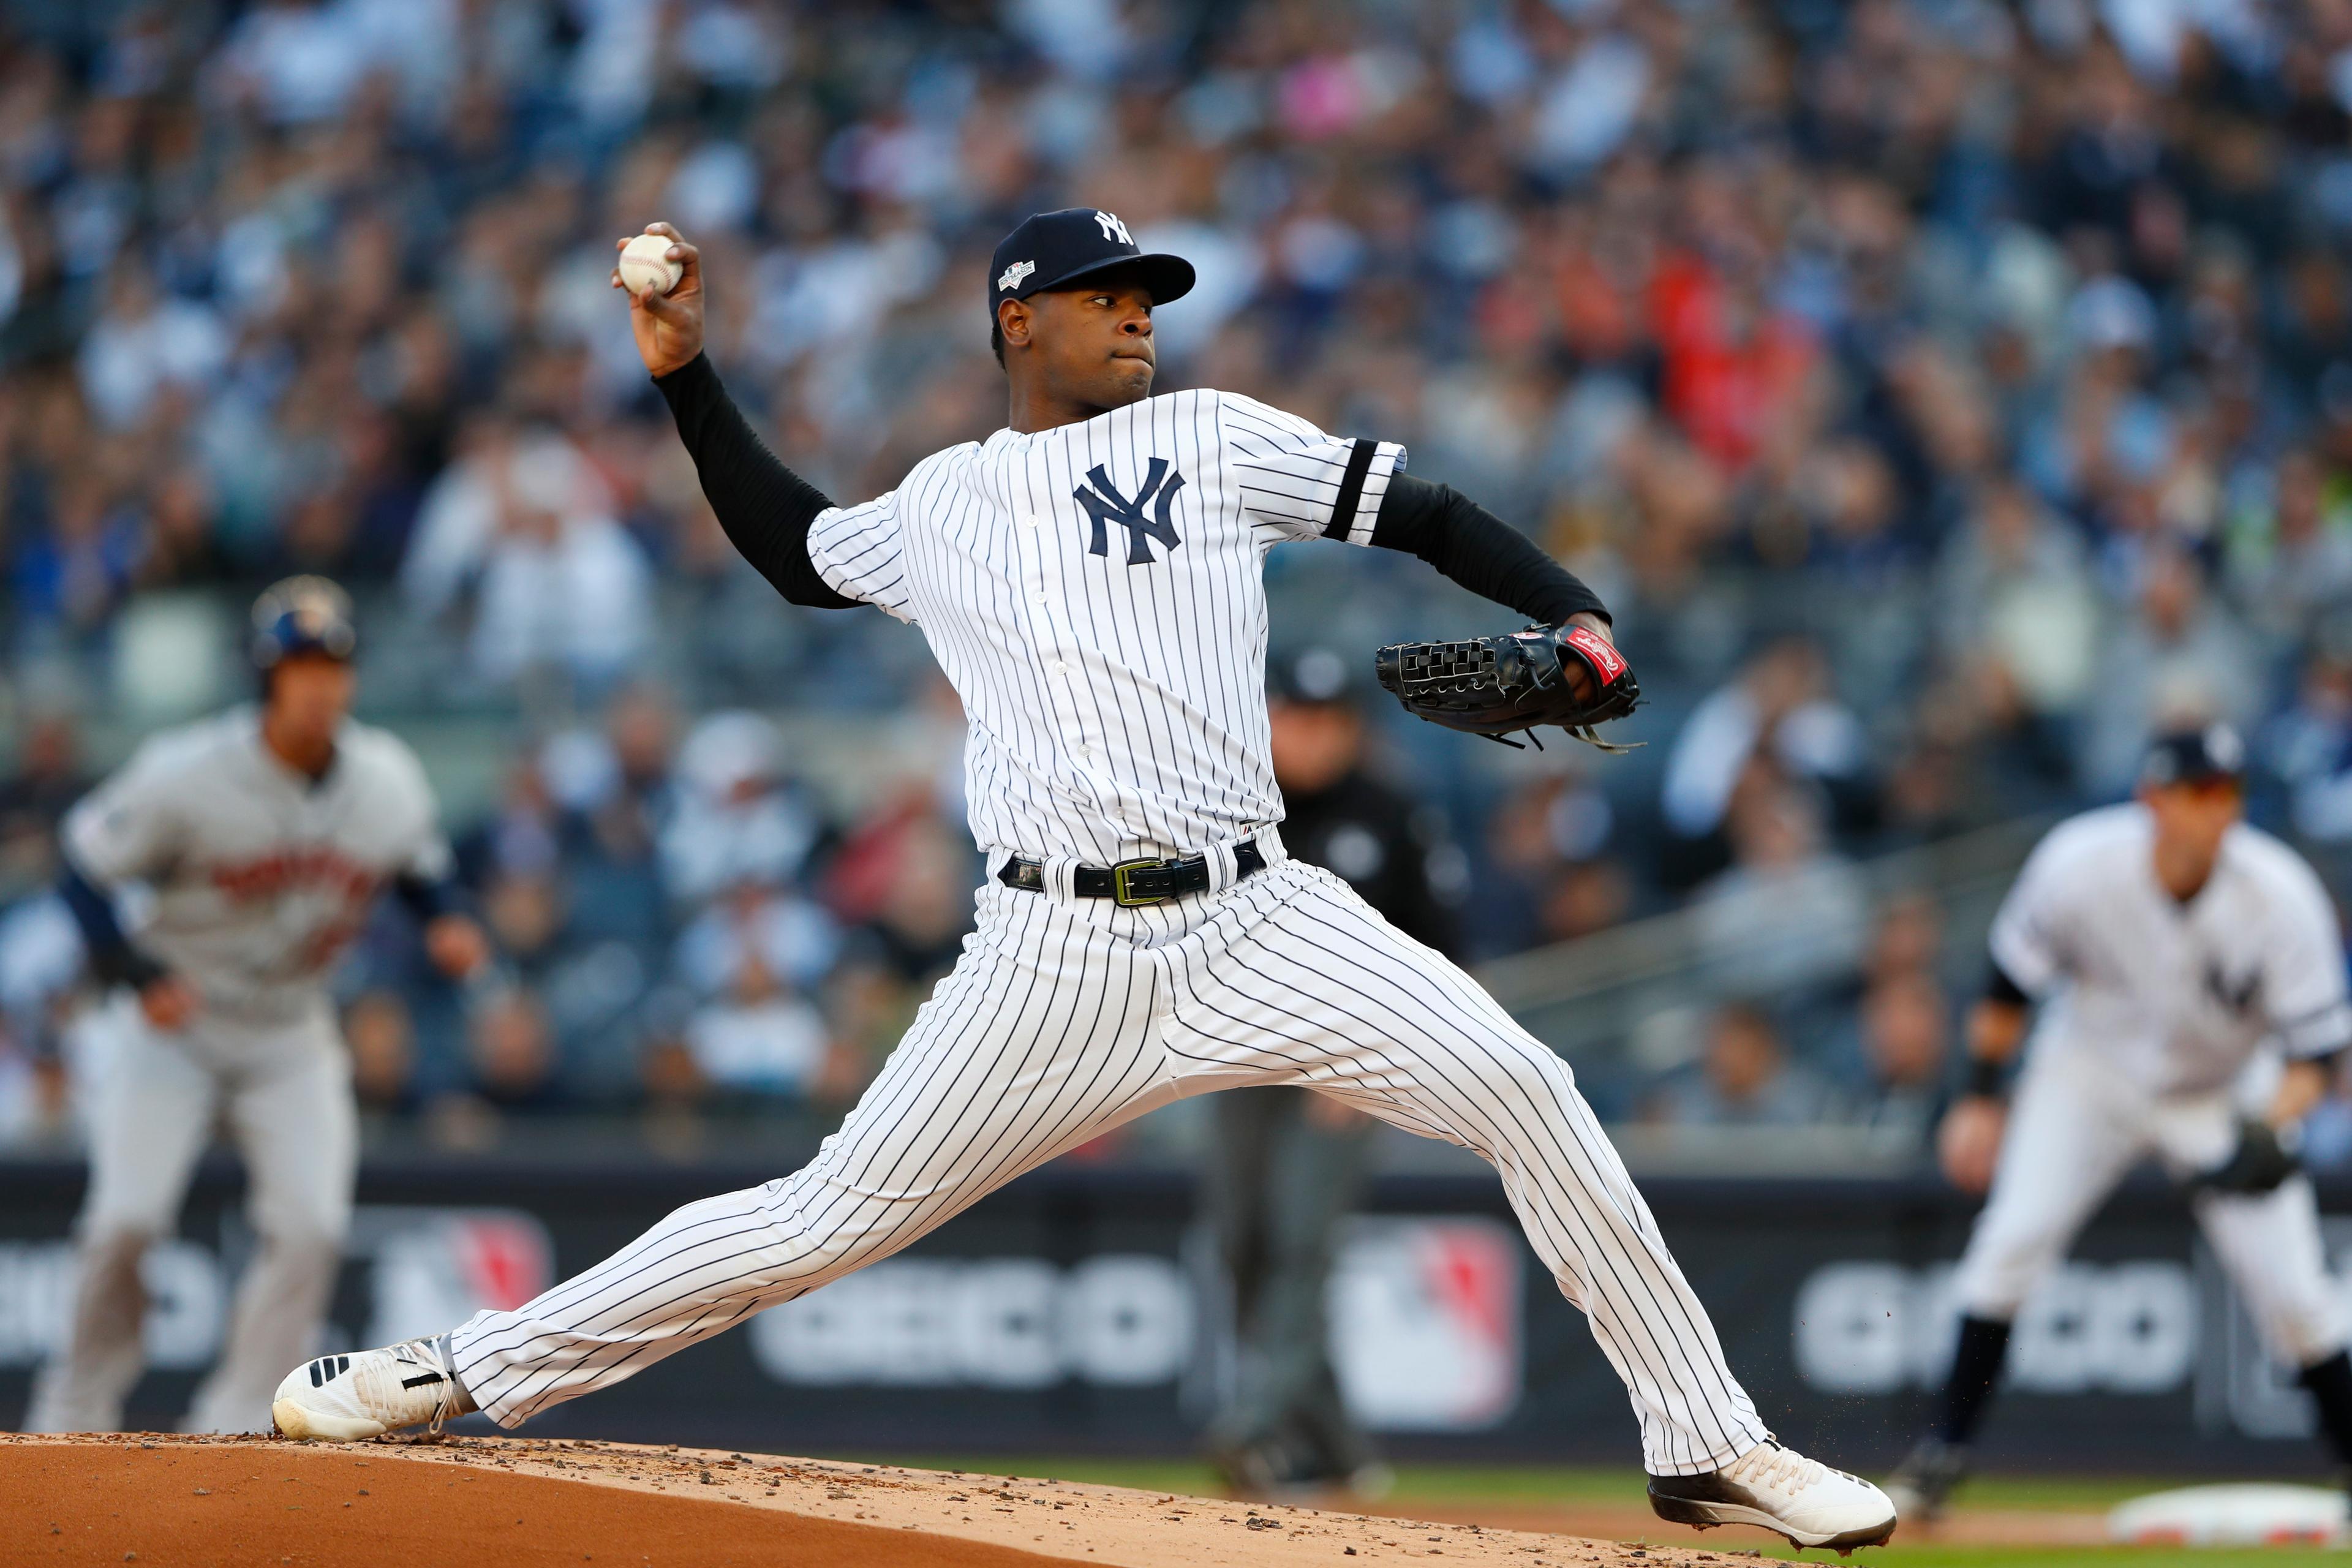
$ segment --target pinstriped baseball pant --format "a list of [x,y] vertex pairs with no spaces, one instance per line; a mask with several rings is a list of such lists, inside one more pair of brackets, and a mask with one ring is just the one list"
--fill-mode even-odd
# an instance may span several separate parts
[[1396,931],[1335,876],[1284,856],[1269,833],[1269,868],[1225,889],[1139,910],[984,885],[977,931],[871,1087],[808,1166],[787,1177],[680,1207],[613,1257],[511,1312],[480,1312],[451,1336],[456,1367],[479,1405],[503,1426],[637,1373],[661,1358],[902,1248],[1001,1184],[1117,1125],[1181,1097],[1245,1084],[1287,1083],[1325,1091],[1408,1131],[1467,1145],[1495,1164],[1529,1240],[1626,1384],[1653,1473],[1717,1469],[1769,1436],[1645,1205],[1558,1057],[1521,1029],[1455,965]]

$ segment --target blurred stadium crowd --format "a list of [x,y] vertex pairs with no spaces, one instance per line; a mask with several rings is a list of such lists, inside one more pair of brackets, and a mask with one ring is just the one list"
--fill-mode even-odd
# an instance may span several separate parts
[[[1160,316],[1163,386],[1209,383],[1411,447],[1412,465],[1522,524],[1602,591],[1654,705],[1630,762],[1510,756],[1381,720],[1383,763],[1442,813],[1469,957],[1494,957],[1683,910],[1718,1008],[1677,1055],[1580,1071],[1608,1114],[1686,1123],[1932,1125],[1973,964],[1929,890],[1879,903],[1862,858],[2121,795],[2151,726],[2189,713],[2231,718],[2257,739],[2257,816],[2341,872],[2352,816],[2352,2],[2324,0],[969,0],[930,5],[704,0],[18,0],[0,40],[0,606],[18,741],[0,796],[0,865],[18,908],[0,931],[0,1126],[31,1138],[58,1115],[41,1014],[61,957],[41,903],[54,819],[90,776],[85,730],[127,740],[143,605],[224,605],[289,570],[329,572],[360,593],[372,644],[362,705],[457,772],[505,780],[454,805],[465,872],[528,987],[472,1015],[426,980],[390,916],[349,976],[349,1025],[366,1103],[463,1143],[543,1109],[839,1105],[956,952],[976,874],[952,770],[956,713],[918,643],[883,616],[793,610],[731,557],[639,367],[607,280],[614,237],[667,216],[704,247],[718,363],[789,462],[844,500],[887,489],[917,457],[1002,423],[981,285],[991,244],[1027,210],[1086,202],[1199,266],[1201,287]],[[1298,549],[1271,562],[1277,640],[1347,649],[1492,620],[1415,563]],[[877,725],[916,736],[885,776],[863,773]]]

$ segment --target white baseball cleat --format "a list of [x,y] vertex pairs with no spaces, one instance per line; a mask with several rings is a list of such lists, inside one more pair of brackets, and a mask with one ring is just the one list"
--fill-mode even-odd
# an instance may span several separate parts
[[1650,1476],[1648,1490],[1654,1512],[1663,1519],[1704,1529],[1722,1524],[1745,1523],[1777,1531],[1799,1548],[1827,1547],[1845,1553],[1856,1547],[1885,1544],[1895,1532],[1898,1514],[1886,1494],[1867,1480],[1824,1466],[1768,1439],[1722,1470],[1690,1476]]
[[284,1379],[275,1394],[271,1414],[278,1433],[292,1438],[352,1442],[420,1425],[436,1433],[446,1420],[477,1409],[448,1362],[446,1336],[406,1342],[381,1349],[323,1356],[299,1367]]

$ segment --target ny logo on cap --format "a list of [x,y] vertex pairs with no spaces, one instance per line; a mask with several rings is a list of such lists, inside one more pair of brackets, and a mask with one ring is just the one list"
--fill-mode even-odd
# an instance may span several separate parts
[[1112,241],[1129,246],[1134,244],[1129,230],[1122,221],[1114,215],[1097,209],[1094,216],[1106,241]]
[[[1150,458],[1144,481],[1132,500],[1124,498],[1108,479],[1103,467],[1097,464],[1087,474],[1089,483],[1075,489],[1073,495],[1086,509],[1093,521],[1089,553],[1108,555],[1108,524],[1115,522],[1129,530],[1129,565],[1151,563],[1156,560],[1146,540],[1156,537],[1169,551],[1181,543],[1170,517],[1172,500],[1187,481],[1161,458]],[[1150,504],[1154,515],[1147,519],[1143,509]]]
[[1035,270],[1035,263],[1032,260],[1024,260],[1011,264],[997,279],[997,286],[1000,291],[1010,290],[1017,287],[1024,279]]

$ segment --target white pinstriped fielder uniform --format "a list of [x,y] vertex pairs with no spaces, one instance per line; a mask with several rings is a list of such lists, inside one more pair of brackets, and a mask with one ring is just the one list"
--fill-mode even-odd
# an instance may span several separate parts
[[[820,515],[810,532],[811,559],[834,588],[919,626],[966,706],[971,828],[995,867],[1015,853],[1044,860],[1044,892],[983,884],[975,934],[869,1089],[810,1165],[788,1177],[682,1207],[618,1254],[512,1312],[481,1312],[450,1336],[453,1363],[477,1402],[503,1426],[642,1370],[662,1357],[899,1249],[1008,1180],[1145,1111],[1191,1094],[1245,1084],[1305,1084],[1415,1132],[1471,1146],[1496,1165],[1528,1237],[1627,1384],[1654,1473],[1717,1470],[1769,1436],[1646,1207],[1561,1063],[1444,957],[1398,933],[1336,877],[1283,854],[1267,741],[1262,558],[1275,542],[1321,537],[1367,543],[1401,447],[1338,438],[1248,399],[1203,390],[1155,397],[1075,425],[950,448],[919,463],[894,494]],[[1197,854],[1212,860],[1213,890],[1134,909],[1071,895],[1076,866]],[[1252,838],[1267,868],[1236,882],[1233,847]]]
[[[2151,816],[2136,803],[2091,811],[2058,826],[2035,849],[1999,911],[1990,940],[1995,963],[2042,1003],[1987,1205],[1976,1223],[1955,1284],[1964,1312],[2008,1321],[2131,1167],[2152,1154],[2179,1177],[2217,1165],[2233,1150],[2242,1096],[2277,1058],[2326,1055],[2352,1044],[2344,950],[2332,904],[2313,869],[2280,840],[2243,824],[2230,828],[2209,883],[2184,905],[2156,879]],[[2341,1307],[2326,1267],[2312,1184],[2299,1174],[2267,1194],[2198,1194],[2193,1208],[2209,1242],[2247,1301],[2266,1344],[2280,1360],[2303,1367],[2330,1356],[2346,1342]]]

